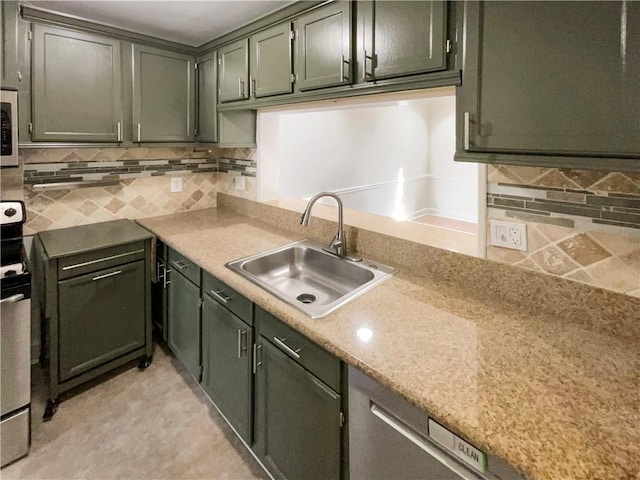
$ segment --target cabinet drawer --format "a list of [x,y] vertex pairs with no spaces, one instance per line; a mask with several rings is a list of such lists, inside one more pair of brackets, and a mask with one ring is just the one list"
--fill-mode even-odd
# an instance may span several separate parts
[[58,279],[61,280],[85,274],[119,265],[128,263],[145,258],[145,241],[138,242],[102,249],[62,258],[58,260]]
[[247,299],[236,291],[207,272],[203,272],[203,291],[232,312],[249,325],[253,325],[252,306],[252,302]]
[[169,253],[168,257],[169,263],[167,267],[168,269],[179,272],[199,287],[201,283],[200,278],[200,267],[173,249],[169,249]]
[[256,320],[260,334],[274,345],[323,381],[337,392],[340,392],[340,360],[306,337],[270,314],[256,306]]

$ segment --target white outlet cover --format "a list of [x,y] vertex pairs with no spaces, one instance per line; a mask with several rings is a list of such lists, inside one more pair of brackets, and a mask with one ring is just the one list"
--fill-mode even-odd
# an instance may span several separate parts
[[240,175],[235,177],[235,189],[244,191],[245,189],[245,177]]
[[171,177],[170,184],[170,192],[174,193],[183,191],[182,190],[182,177]]
[[526,224],[522,223],[510,222],[490,219],[491,245],[506,248],[524,251],[527,251],[527,243]]

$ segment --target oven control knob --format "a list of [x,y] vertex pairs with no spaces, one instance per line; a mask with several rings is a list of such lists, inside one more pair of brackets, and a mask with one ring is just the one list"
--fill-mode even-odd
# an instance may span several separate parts
[[6,217],[11,217],[15,215],[17,212],[18,211],[14,208],[9,208],[4,211],[4,215],[8,216]]

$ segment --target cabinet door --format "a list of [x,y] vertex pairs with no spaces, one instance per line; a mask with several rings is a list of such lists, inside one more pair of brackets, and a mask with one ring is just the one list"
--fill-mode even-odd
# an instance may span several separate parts
[[223,47],[219,49],[218,54],[219,72],[219,102],[225,102],[249,98],[248,72],[249,68],[248,45],[248,39],[244,39]]
[[108,142],[121,142],[122,108],[121,81],[121,46],[120,41],[104,37],[34,24],[33,29],[33,46],[32,69],[33,95],[32,99],[33,125],[32,140],[37,141]]
[[291,25],[289,21],[258,33],[250,38],[250,84],[252,95],[256,97],[261,97],[292,92],[292,70]]
[[167,340],[167,305],[168,307],[167,299],[168,295],[167,290],[168,285],[166,279],[166,268],[165,261],[160,258],[156,258],[156,281],[151,285],[152,307],[152,317],[153,323],[157,330],[165,341]]
[[244,440],[250,445],[251,442],[252,393],[251,348],[253,344],[252,337],[252,328],[207,295],[204,294],[202,320],[202,361],[203,367],[202,386],[216,405]]
[[256,409],[255,450],[275,478],[330,480],[340,478],[341,445],[340,396],[262,337],[256,374]]
[[133,51],[134,56],[133,110],[134,142],[191,142],[195,140],[195,60],[192,56],[134,44]]
[[0,41],[0,61],[1,79],[0,83],[3,88],[17,88],[18,84],[18,47],[17,38],[18,4],[14,1],[2,1],[0,4],[0,24],[2,29]]
[[364,14],[364,50],[361,56],[364,68],[364,80],[370,80],[446,69],[446,1],[383,1],[377,0],[363,4]]
[[300,17],[296,22],[297,54],[296,72],[299,89],[303,90],[345,84],[350,83],[351,75],[351,9],[350,2],[338,1],[313,11]]
[[59,376],[61,382],[143,346],[145,342],[145,264],[143,260],[132,263],[118,266],[59,282]]
[[173,269],[170,275],[168,327],[168,344],[172,351],[191,375],[199,381],[200,377],[200,289],[184,276]]
[[472,152],[491,152],[623,157],[640,158],[640,28],[629,28],[640,25],[640,3],[636,2],[514,2],[468,3],[469,40],[475,47],[468,50],[460,102],[459,122],[466,117],[462,148]]
[[198,113],[197,140],[200,142],[218,142],[217,101],[217,56],[215,51],[210,54],[199,58],[197,62],[198,66],[197,72],[198,80]]

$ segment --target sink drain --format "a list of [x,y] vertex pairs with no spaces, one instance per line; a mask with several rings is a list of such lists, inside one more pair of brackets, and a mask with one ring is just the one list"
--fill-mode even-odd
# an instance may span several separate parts
[[317,299],[318,298],[314,295],[309,293],[302,293],[295,298],[300,302],[304,304],[310,304],[316,301]]

